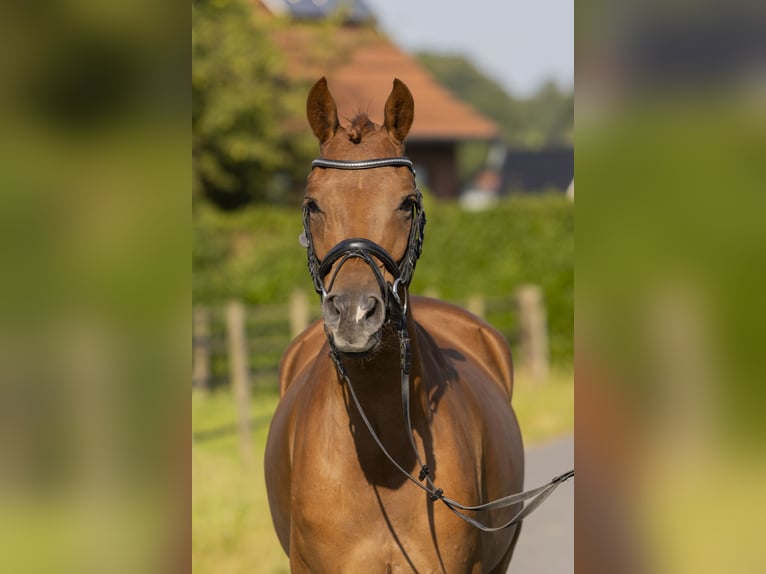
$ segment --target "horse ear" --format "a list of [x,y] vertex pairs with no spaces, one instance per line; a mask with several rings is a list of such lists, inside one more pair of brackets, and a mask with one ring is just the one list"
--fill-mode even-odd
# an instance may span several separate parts
[[328,88],[326,78],[324,76],[316,82],[310,91],[307,100],[307,115],[308,121],[315,135],[322,145],[333,136],[337,130],[339,126],[336,103]]
[[384,112],[384,126],[387,132],[399,143],[404,142],[412,124],[414,117],[414,101],[411,93],[406,85],[397,78],[393,82],[393,88],[386,102]]

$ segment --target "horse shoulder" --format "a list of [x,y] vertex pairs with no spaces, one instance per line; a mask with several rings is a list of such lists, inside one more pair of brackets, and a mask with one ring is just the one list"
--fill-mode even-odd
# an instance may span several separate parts
[[265,475],[269,503],[272,519],[279,541],[286,553],[290,555],[291,503],[293,478],[292,471],[294,460],[296,433],[296,426],[301,417],[306,415],[306,406],[311,404],[310,397],[305,391],[311,380],[311,369],[326,340],[321,322],[315,322],[296,337],[285,351],[280,362],[280,400],[271,421],[264,457]]
[[498,384],[510,401],[513,388],[513,369],[511,353],[507,342],[501,333],[484,320],[455,305],[435,299],[414,296],[412,300],[413,317],[436,341],[440,347],[458,350],[462,354],[472,357],[492,374],[494,382]]
[[287,390],[297,377],[317,356],[326,342],[326,337],[321,319],[313,323],[291,341],[281,358],[279,372],[279,380],[280,398],[284,396]]

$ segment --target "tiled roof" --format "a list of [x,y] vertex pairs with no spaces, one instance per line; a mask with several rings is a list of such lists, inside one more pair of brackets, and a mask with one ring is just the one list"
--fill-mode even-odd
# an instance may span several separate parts
[[398,78],[408,86],[415,100],[415,119],[408,139],[412,141],[441,140],[482,140],[495,138],[501,132],[498,125],[452,95],[448,90],[437,83],[419,64],[415,58],[396,47],[380,32],[369,26],[349,26],[331,27],[309,23],[292,21],[282,27],[274,38],[287,60],[290,75],[314,82],[322,76],[327,77],[331,92],[337,101],[340,120],[352,118],[359,111],[365,111],[375,123],[382,123],[385,100],[391,91],[393,79]]
[[382,123],[385,100],[391,91],[393,79],[398,78],[408,86],[415,100],[415,118],[409,140],[472,139],[489,139],[498,135],[499,129],[495,123],[483,117],[467,104],[459,100],[434,80],[417,62],[413,57],[401,51],[385,39],[380,39],[353,50],[349,61],[327,72],[329,86],[336,99],[341,117],[354,115],[355,111],[366,111],[374,122]]

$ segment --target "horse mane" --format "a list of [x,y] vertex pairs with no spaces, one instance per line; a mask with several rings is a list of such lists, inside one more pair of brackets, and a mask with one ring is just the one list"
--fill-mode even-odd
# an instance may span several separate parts
[[374,123],[369,118],[366,112],[358,112],[351,122],[348,132],[348,139],[355,144],[359,144],[364,136],[374,130]]

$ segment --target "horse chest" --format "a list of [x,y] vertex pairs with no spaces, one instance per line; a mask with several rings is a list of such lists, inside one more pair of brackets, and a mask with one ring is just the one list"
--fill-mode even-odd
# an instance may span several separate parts
[[480,559],[480,542],[478,533],[446,514],[440,504],[433,506],[424,496],[414,496],[401,490],[393,491],[369,485],[353,493],[340,485],[326,486],[313,489],[316,497],[310,500],[301,497],[294,500],[290,551],[291,561],[294,571],[325,572],[471,572]]
[[[470,572],[478,557],[480,542],[478,532],[455,517],[440,503],[430,502],[424,492],[405,479],[378,450],[374,460],[361,463],[349,425],[326,424],[333,419],[325,415],[317,418],[311,431],[304,430],[293,458],[291,509],[291,559],[305,564],[307,571],[354,572],[418,572],[441,571],[441,563],[448,572]],[[445,475],[462,476],[461,469],[447,466],[446,457],[443,469]],[[453,484],[450,491],[455,491],[458,486]],[[303,422],[311,424],[310,417]],[[473,481],[466,489],[474,487]]]

